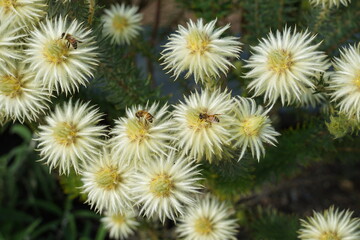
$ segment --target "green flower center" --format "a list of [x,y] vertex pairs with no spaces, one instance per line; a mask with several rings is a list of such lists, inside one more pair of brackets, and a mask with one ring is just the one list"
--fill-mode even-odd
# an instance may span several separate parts
[[65,122],[61,122],[57,124],[53,131],[53,133],[54,137],[59,144],[67,146],[71,145],[75,143],[78,136],[77,137],[78,129],[73,124]]
[[282,50],[275,50],[268,54],[268,65],[270,69],[277,73],[282,73],[289,69],[290,69],[293,64],[292,57],[291,53],[285,50],[281,49]]
[[211,220],[205,217],[200,217],[202,218],[199,218],[195,221],[194,226],[196,232],[201,235],[209,235],[212,231],[213,233],[214,228],[213,224]]
[[66,61],[69,56],[69,51],[70,51],[66,43],[67,41],[64,39],[60,39],[61,36],[59,36],[59,39],[51,41],[46,44],[43,49],[43,54],[47,61],[54,64],[60,64],[65,61]]
[[113,222],[115,222],[117,224],[121,225],[125,223],[126,221],[126,219],[124,215],[120,214],[114,214],[112,217]]
[[110,167],[100,169],[96,174],[95,178],[95,182],[102,188],[108,190],[110,190],[115,189],[122,180],[121,174],[118,172],[118,168],[114,166],[110,166]]
[[1,94],[11,98],[14,98],[22,94],[22,88],[23,86],[21,80],[17,77],[7,75],[0,77],[0,92]]
[[170,196],[171,192],[171,191],[174,187],[173,181],[171,179],[169,175],[165,174],[158,174],[157,176],[152,179],[151,178],[150,187],[150,191],[157,197],[166,197]]
[[338,233],[332,232],[324,232],[326,233],[322,233],[322,235],[321,235],[319,240],[341,240],[341,238],[336,234]]
[[255,136],[259,135],[259,133],[262,127],[263,127],[263,123],[265,122],[265,118],[262,116],[252,116],[242,121],[240,125],[241,130],[245,135],[250,136]]
[[114,16],[112,21],[112,25],[115,30],[119,32],[123,32],[125,28],[126,29],[129,25],[129,23],[127,19],[128,18],[126,18],[122,16],[117,15],[115,16]]
[[202,55],[206,52],[208,51],[209,47],[210,40],[208,35],[202,32],[197,31],[193,30],[195,31],[191,31],[187,37],[187,48],[190,50],[191,54],[197,54]]

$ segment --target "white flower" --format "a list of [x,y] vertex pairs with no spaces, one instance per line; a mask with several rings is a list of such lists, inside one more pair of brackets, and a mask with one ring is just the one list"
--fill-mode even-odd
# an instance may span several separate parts
[[47,5],[45,0],[0,0],[0,19],[5,19],[12,18],[12,24],[17,25],[26,25],[30,26],[32,24],[36,24],[37,21],[46,14],[46,9]]
[[3,107],[0,106],[0,127],[1,127],[7,123],[9,119],[9,118],[5,111]]
[[311,4],[315,5],[313,6],[317,6],[321,5],[324,8],[328,8],[335,7],[333,6],[339,7],[340,4],[342,4],[347,7],[349,2],[350,4],[351,0],[309,0]]
[[196,159],[199,161],[204,157],[210,162],[212,162],[214,158],[221,158],[224,153],[224,145],[228,143],[230,138],[229,130],[233,120],[231,116],[232,104],[231,94],[227,91],[221,92],[218,90],[211,92],[208,90],[202,90],[201,93],[196,92],[185,98],[185,103],[180,102],[180,104],[176,105],[173,114],[176,129],[175,134],[179,139],[175,141],[175,145],[191,157]]
[[335,58],[334,65],[335,72],[332,76],[329,82],[330,88],[334,91],[331,95],[333,101],[337,101],[338,102],[337,106],[340,108],[340,112],[344,113],[350,117],[356,116],[357,119],[360,120],[360,45],[355,46],[350,46],[349,48],[345,48],[340,51],[340,58]]
[[10,67],[15,68],[13,64],[15,59],[20,59],[20,56],[16,47],[20,45],[20,43],[18,42],[20,38],[24,36],[20,33],[21,29],[21,27],[17,28],[12,27],[13,18],[1,19],[0,17],[0,70],[1,72],[5,72],[9,74],[11,74],[11,70],[9,69]]
[[88,78],[92,77],[94,68],[98,62],[97,58],[96,47],[92,37],[90,36],[91,30],[86,29],[75,20],[68,24],[66,19],[60,16],[54,20],[45,19],[46,21],[40,23],[40,26],[30,33],[29,42],[25,51],[27,55],[26,61],[30,63],[30,67],[36,72],[36,80],[40,81],[45,86],[51,90],[54,88],[58,92],[72,93],[79,89],[79,85],[86,85]]
[[125,6],[125,4],[116,4],[112,5],[110,9],[105,9],[105,13],[102,18],[102,22],[104,23],[103,28],[103,34],[111,37],[111,43],[122,44],[130,44],[130,41],[136,37],[141,29],[140,23],[142,19],[142,14],[137,13],[139,7],[133,6]]
[[238,58],[241,49],[239,40],[235,37],[229,37],[219,38],[230,26],[229,24],[221,28],[215,29],[216,19],[204,25],[202,19],[199,19],[196,24],[190,20],[187,24],[187,28],[179,25],[179,29],[175,33],[170,35],[168,43],[164,46],[165,48],[162,52],[162,57],[165,67],[164,69],[169,69],[169,72],[173,71],[173,77],[178,78],[181,72],[188,71],[184,78],[187,78],[193,74],[196,82],[200,81],[204,83],[210,78],[219,78],[221,72],[226,75],[229,67],[234,67],[227,58],[232,57]]
[[251,70],[244,76],[248,78],[254,78],[247,87],[257,96],[264,94],[265,101],[273,103],[280,97],[282,104],[291,103],[296,99],[300,100],[302,94],[306,92],[308,87],[314,90],[315,86],[311,78],[315,78],[318,74],[325,71],[329,65],[326,59],[326,55],[322,52],[316,50],[320,44],[312,45],[315,36],[306,31],[304,32],[297,32],[285,27],[282,34],[279,30],[274,35],[271,31],[267,39],[263,38],[259,45],[252,48],[254,52],[248,61],[246,66]]
[[105,149],[99,158],[95,161],[87,166],[85,169],[81,171],[83,186],[83,192],[89,195],[86,202],[90,204],[92,209],[94,206],[96,211],[101,213],[105,208],[110,213],[126,213],[126,210],[132,208],[131,188],[132,176],[135,171],[129,165],[122,163],[120,159],[108,153]]
[[106,212],[105,217],[101,218],[101,222],[104,224],[106,229],[111,232],[109,234],[110,238],[119,239],[125,239],[134,234],[134,230],[136,230],[140,223],[136,221],[136,215],[134,211],[128,210],[123,213],[112,213]]
[[202,199],[198,198],[197,202],[193,205],[188,208],[185,215],[181,218],[176,231],[179,237],[184,240],[236,240],[237,226],[236,219],[232,219],[230,216],[232,212],[230,210],[224,203],[220,203],[217,199],[208,195]]
[[18,120],[23,123],[25,120],[32,121],[36,119],[40,113],[45,114],[45,111],[48,107],[48,103],[50,100],[50,94],[41,84],[34,79],[34,73],[27,68],[23,63],[17,62],[12,62],[8,65],[14,66],[14,68],[9,66],[10,73],[0,73],[0,108],[4,109],[7,115],[14,120]]
[[46,124],[39,126],[38,138],[40,155],[45,162],[49,165],[50,170],[59,166],[59,173],[61,174],[70,172],[70,168],[74,168],[75,172],[79,172],[79,167],[82,163],[86,165],[89,162],[98,160],[99,150],[103,145],[103,140],[100,138],[105,135],[105,126],[96,126],[101,120],[102,114],[98,113],[98,110],[93,107],[89,106],[89,103],[83,104],[78,101],[73,105],[72,100],[67,103],[64,103],[63,107],[57,105],[53,113],[45,118]]
[[149,161],[139,167],[139,169],[135,176],[134,184],[132,190],[133,195],[136,200],[136,204],[141,205],[141,209],[140,214],[144,214],[147,218],[155,217],[159,217],[162,222],[164,222],[166,217],[175,221],[176,217],[183,214],[183,210],[184,206],[193,203],[193,196],[200,188],[197,182],[199,179],[199,172],[197,166],[183,158],[176,156],[173,151],[167,156],[162,156],[152,161]]
[[341,240],[360,240],[360,218],[351,218],[353,212],[347,210],[339,211],[338,209],[334,209],[333,205],[329,209],[325,210],[322,214],[314,211],[314,216],[309,217],[305,220],[301,219],[301,228],[298,232],[299,236],[298,237],[302,240],[334,240],[332,239]]
[[167,150],[173,149],[169,140],[175,139],[170,132],[173,125],[167,114],[168,105],[165,105],[159,108],[159,103],[154,103],[150,106],[142,106],[140,105],[131,107],[126,109],[126,117],[123,117],[116,121],[116,126],[110,133],[114,136],[110,141],[113,153],[118,156],[120,156],[127,162],[136,165],[141,162],[148,160],[155,155],[166,154]]
[[249,98],[244,98],[240,97],[237,99],[235,99],[235,105],[234,109],[235,115],[235,119],[233,125],[231,129],[231,133],[232,139],[236,142],[232,145],[235,147],[241,147],[241,153],[239,157],[239,161],[243,157],[245,152],[247,148],[250,148],[253,157],[256,157],[259,162],[261,155],[265,155],[265,149],[262,142],[268,143],[274,146],[277,141],[275,137],[281,134],[275,131],[271,124],[271,121],[267,115],[267,111],[264,111],[261,106],[257,106],[254,100]]

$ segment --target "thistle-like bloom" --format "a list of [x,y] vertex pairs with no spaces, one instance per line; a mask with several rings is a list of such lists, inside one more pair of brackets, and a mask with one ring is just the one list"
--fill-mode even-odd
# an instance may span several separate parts
[[8,122],[9,118],[5,111],[3,107],[0,107],[0,127],[1,127],[6,123]]
[[234,67],[227,58],[232,57],[238,58],[241,49],[239,40],[235,37],[229,37],[219,38],[230,26],[229,24],[224,27],[215,29],[216,19],[204,25],[202,19],[200,19],[195,23],[191,21],[187,24],[187,28],[180,25],[176,33],[170,35],[169,42],[165,44],[161,59],[163,59],[165,67],[164,69],[169,69],[169,72],[173,72],[174,79],[178,78],[181,72],[187,71],[185,78],[187,78],[193,74],[196,82],[200,81],[204,83],[210,78],[212,79],[220,77],[221,72],[226,75],[229,67]]
[[193,196],[200,188],[197,182],[199,179],[199,171],[193,163],[181,157],[176,156],[173,151],[167,156],[161,156],[153,161],[149,161],[142,165],[140,167],[138,171],[135,175],[134,185],[132,189],[133,196],[136,200],[136,204],[141,205],[141,209],[140,214],[144,214],[147,218],[154,217],[158,217],[163,223],[167,217],[168,218],[175,221],[178,216],[183,214],[183,208],[187,205],[193,203]]
[[251,70],[244,76],[248,78],[254,78],[247,87],[257,96],[264,94],[265,101],[273,103],[280,97],[282,104],[291,103],[296,99],[300,100],[302,94],[305,93],[307,88],[316,88],[311,78],[315,78],[318,74],[325,71],[329,65],[323,52],[317,51],[317,49],[320,44],[312,45],[315,36],[306,31],[300,32],[292,31],[291,28],[285,28],[281,34],[279,30],[274,35],[271,31],[267,39],[263,39],[258,46],[252,48],[254,52],[248,61],[246,66]]
[[105,149],[98,160],[90,164],[81,172],[83,185],[83,192],[88,194],[88,198],[86,202],[90,204],[92,209],[94,207],[97,212],[102,213],[103,209],[107,209],[109,213],[126,213],[126,210],[132,208],[131,188],[132,178],[134,171],[129,165],[122,163],[120,159],[108,153]]
[[126,109],[126,117],[123,117],[115,121],[117,126],[110,132],[114,137],[110,140],[113,153],[118,156],[121,156],[124,161],[135,165],[142,161],[148,160],[155,155],[166,154],[167,150],[173,149],[170,142],[174,137],[170,133],[172,126],[172,122],[167,114],[168,105],[165,105],[159,108],[159,103],[154,103],[150,106],[136,106]]
[[240,97],[237,99],[235,99],[235,107],[234,105],[235,119],[231,130],[232,140],[236,143],[232,146],[241,148],[241,153],[239,157],[239,161],[243,157],[245,152],[247,148],[250,148],[253,157],[256,157],[259,162],[261,155],[265,155],[265,149],[263,143],[268,143],[274,146],[277,141],[275,137],[279,135],[279,133],[275,131],[271,124],[271,121],[267,115],[267,111],[264,111],[261,106],[257,106],[254,100],[249,98],[244,98]]
[[301,228],[298,232],[299,236],[298,237],[303,240],[356,240],[360,239],[360,218],[351,218],[353,212],[347,210],[339,211],[338,209],[334,209],[332,205],[329,209],[325,210],[322,214],[314,211],[314,216],[309,217],[305,220],[301,219]]
[[345,6],[349,6],[347,5],[352,1],[350,0],[309,0],[311,4],[315,5],[313,6],[317,6],[321,5],[324,8],[338,7],[342,4]]
[[229,142],[230,136],[229,130],[233,120],[231,116],[232,104],[231,94],[227,91],[223,92],[219,90],[212,92],[208,90],[202,90],[201,93],[196,92],[185,98],[185,103],[180,102],[180,104],[176,105],[173,113],[175,124],[175,133],[178,137],[178,140],[176,140],[175,145],[192,158],[196,158],[199,162],[204,156],[210,163],[215,157],[220,158],[223,156],[224,150],[223,146]]
[[337,101],[340,112],[344,113],[350,117],[354,116],[358,119],[360,119],[360,45],[355,46],[350,46],[349,48],[345,48],[341,51],[340,58],[336,58],[334,62],[334,66],[335,72],[332,76],[330,80],[330,88],[334,91],[331,96],[333,101]]
[[92,37],[90,36],[91,30],[86,29],[74,19],[69,25],[66,18],[60,16],[54,20],[45,19],[46,21],[40,23],[40,27],[31,32],[28,41],[26,52],[27,56],[26,60],[30,65],[31,69],[36,72],[36,80],[40,81],[45,86],[51,90],[54,88],[58,92],[72,93],[79,89],[80,85],[86,85],[88,78],[92,77],[94,69],[98,62],[97,58],[96,47]]
[[50,100],[50,94],[41,84],[34,79],[34,73],[27,68],[23,63],[13,62],[8,65],[15,66],[15,68],[9,67],[10,73],[0,73],[0,108],[4,109],[7,115],[14,120],[18,120],[23,123],[25,120],[32,121],[36,119],[40,113],[45,114],[45,111],[48,107],[48,103]]
[[8,68],[15,68],[13,59],[20,59],[20,56],[15,48],[20,45],[18,41],[19,39],[20,38],[24,36],[20,33],[21,28],[20,27],[18,28],[12,27],[13,19],[15,18],[10,18],[4,19],[0,18],[0,70],[1,72],[5,72],[9,74],[11,74],[11,70]]
[[102,114],[98,113],[98,109],[94,109],[94,107],[89,106],[89,103],[83,104],[78,101],[74,104],[70,100],[68,103],[64,103],[63,107],[57,105],[53,113],[45,118],[46,124],[39,127],[38,137],[41,160],[46,161],[50,168],[50,170],[59,166],[59,173],[61,174],[70,172],[70,168],[74,168],[75,172],[79,172],[80,165],[85,165],[90,162],[98,160],[99,150],[103,146],[103,142],[102,138],[105,134],[105,126],[96,126],[101,120]]
[[188,208],[185,215],[181,219],[176,230],[179,238],[186,240],[237,240],[236,235],[238,226],[235,219],[230,218],[231,212],[229,208],[223,203],[221,203],[213,197],[208,195],[201,199],[199,197],[197,201],[193,206],[191,206]]
[[110,9],[106,9],[104,14],[102,18],[102,22],[104,23],[103,28],[103,34],[111,37],[111,43],[122,44],[130,44],[130,41],[136,37],[141,29],[140,23],[142,19],[142,14],[137,13],[139,7],[135,6],[125,6],[125,4],[116,4],[112,5]]
[[138,227],[139,223],[136,219],[136,215],[134,211],[128,210],[122,213],[111,213],[107,212],[105,215],[106,216],[101,219],[101,221],[105,226],[105,227],[109,232],[109,234],[110,238],[117,239],[125,239],[134,234],[134,230]]
[[45,0],[0,0],[0,19],[5,19],[12,18],[12,24],[20,25],[21,24],[26,25],[30,25],[37,22],[42,17],[46,14],[46,9],[47,5]]

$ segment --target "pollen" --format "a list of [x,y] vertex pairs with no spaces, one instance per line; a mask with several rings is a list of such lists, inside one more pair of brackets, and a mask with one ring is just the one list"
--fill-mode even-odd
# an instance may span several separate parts
[[112,24],[114,29],[119,32],[123,32],[125,29],[129,27],[129,23],[127,18],[122,16],[117,15],[113,17]]
[[0,93],[8,97],[13,98],[17,97],[17,96],[21,95],[22,91],[22,83],[20,79],[16,77],[10,75],[0,76]]
[[245,135],[250,136],[258,136],[260,131],[263,126],[263,124],[265,121],[264,117],[262,116],[253,116],[248,118],[243,121],[242,122],[240,126]]
[[109,167],[103,168],[99,170],[96,174],[95,178],[95,182],[102,188],[107,190],[111,190],[115,189],[122,180],[121,174],[118,171],[117,167],[111,166]]
[[43,54],[47,61],[54,64],[60,64],[64,62],[69,56],[69,49],[66,44],[66,40],[62,39],[59,38],[59,39],[51,41],[49,43],[45,45],[43,50]]
[[212,222],[209,218],[205,217],[200,217],[195,221],[194,226],[195,231],[200,235],[208,235],[214,231],[214,227]]
[[270,69],[277,73],[282,73],[286,71],[286,70],[290,70],[290,69],[293,64],[292,57],[291,53],[285,50],[281,49],[279,50],[275,50],[271,52],[268,56],[268,65]]
[[338,235],[337,233],[329,231],[330,232],[325,232],[320,236],[319,240],[341,240],[341,239]]
[[354,80],[353,81],[354,85],[358,88],[359,91],[360,89],[360,70],[355,76]]
[[169,175],[165,174],[158,174],[157,176],[152,179],[151,178],[150,186],[150,190],[155,196],[160,198],[163,197],[169,197],[174,187],[173,181],[171,179]]
[[210,40],[208,35],[203,32],[198,31],[194,30],[195,31],[190,32],[187,38],[187,47],[190,51],[191,54],[195,54],[202,55],[209,50],[209,46]]
[[78,132],[77,128],[73,124],[66,122],[61,122],[57,124],[53,131],[53,134],[55,139],[59,144],[67,146],[71,145],[75,143],[77,138],[78,138],[77,134]]

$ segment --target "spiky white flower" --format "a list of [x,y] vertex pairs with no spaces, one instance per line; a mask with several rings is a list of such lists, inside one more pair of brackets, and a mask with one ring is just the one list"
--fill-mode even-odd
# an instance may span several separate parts
[[208,90],[202,90],[201,93],[197,92],[191,93],[191,95],[185,98],[185,103],[181,102],[177,105],[174,106],[173,116],[175,123],[175,133],[178,137],[174,144],[183,151],[182,152],[199,161],[204,157],[210,162],[212,162],[214,158],[221,158],[225,152],[223,147],[229,142],[230,136],[229,129],[231,128],[232,120],[231,114],[232,108],[232,103],[231,94],[226,91],[222,92],[218,90],[212,92]]
[[323,212],[324,213],[313,212],[313,216],[309,217],[305,220],[301,219],[301,228],[298,232],[299,236],[298,237],[303,240],[356,240],[360,239],[360,218],[352,218],[353,211],[345,210],[339,212],[339,209],[335,209],[333,205],[331,207]]
[[244,98],[240,97],[235,99],[234,110],[235,114],[235,118],[231,130],[232,141],[234,141],[233,147],[241,147],[241,153],[239,157],[239,161],[243,157],[246,150],[250,148],[253,157],[256,157],[259,162],[261,156],[265,154],[265,149],[263,143],[268,143],[274,146],[277,141],[275,137],[281,134],[275,131],[271,124],[271,121],[267,115],[268,112],[264,110],[261,106],[257,106],[254,100],[249,98]]
[[15,61],[17,62],[12,62],[8,65],[15,66],[15,68],[9,67],[10,73],[0,73],[0,108],[4,109],[7,115],[14,120],[18,120],[23,123],[25,120],[32,121],[36,119],[40,113],[45,114],[45,110],[48,108],[48,104],[51,95],[49,93],[39,82],[35,81],[33,72],[29,70],[25,64]]
[[102,18],[102,22],[104,23],[103,28],[103,34],[111,37],[111,43],[122,44],[130,44],[131,40],[135,38],[139,34],[141,27],[142,14],[138,13],[137,14],[138,8],[137,6],[127,6],[124,4],[118,5],[120,4],[113,4],[110,9],[105,9],[105,13]]
[[17,25],[26,25],[30,26],[31,24],[35,23],[41,19],[46,13],[46,9],[47,5],[45,0],[0,0],[0,19],[7,19],[12,18],[12,24]]
[[329,66],[326,56],[323,52],[316,50],[321,43],[313,45],[312,42],[315,38],[315,35],[311,35],[308,31],[302,32],[293,31],[289,28],[285,27],[282,34],[279,30],[275,34],[270,32],[267,39],[263,38],[258,46],[252,48],[254,52],[248,61],[246,67],[251,69],[244,77],[253,78],[248,87],[257,96],[264,94],[264,99],[270,103],[275,103],[279,96],[283,105],[291,103],[297,99],[300,100],[302,94],[306,92],[308,87],[314,90],[315,86],[311,78],[315,78],[318,74],[325,71]]
[[136,230],[139,225],[139,223],[136,219],[136,215],[134,211],[130,210],[126,210],[125,212],[121,213],[111,213],[107,212],[105,213],[105,217],[101,218],[101,222],[105,225],[105,227],[109,232],[109,234],[110,238],[119,239],[125,239],[134,234],[134,230]]
[[[75,19],[69,24],[66,17],[59,16],[58,18],[51,20],[46,18],[45,22],[41,22],[39,28],[34,29],[30,34],[28,41],[26,52],[27,56],[26,60],[30,65],[31,69],[36,72],[36,80],[40,81],[45,86],[51,90],[55,88],[56,92],[74,93],[78,89],[80,85],[86,85],[89,78],[93,76],[94,68],[98,63],[95,43],[90,35],[92,30],[84,28],[82,23],[79,24]],[[76,45],[74,42],[71,38],[75,39]]]
[[309,0],[311,4],[315,5],[313,6],[317,6],[321,5],[324,8],[338,7],[342,4],[347,7],[350,2],[351,4],[351,0]]
[[333,91],[331,95],[332,100],[338,102],[337,106],[340,108],[340,112],[344,113],[350,117],[356,116],[359,121],[360,117],[360,53],[360,45],[355,46],[351,46],[348,48],[343,48],[340,52],[340,58],[335,58],[334,65],[335,72],[332,76],[329,83],[330,87]]
[[233,213],[225,204],[220,202],[215,198],[207,194],[204,198],[198,198],[196,203],[188,208],[185,215],[181,218],[179,223],[176,229],[176,232],[181,239],[186,240],[236,240],[237,226],[236,219],[229,216]]
[[88,103],[83,104],[77,101],[74,105],[71,100],[62,106],[58,105],[55,107],[55,111],[45,118],[46,124],[39,126],[38,139],[39,142],[38,147],[40,152],[41,160],[46,162],[49,166],[50,170],[59,166],[59,173],[61,174],[65,173],[69,174],[71,168],[78,172],[81,165],[85,165],[92,161],[97,161],[99,156],[99,150],[103,146],[103,142],[102,138],[105,134],[105,126],[96,126],[101,120],[102,114],[98,113],[98,109],[96,109]]
[[9,119],[9,118],[5,111],[3,107],[0,107],[0,127],[1,127],[7,123]]
[[326,98],[326,94],[323,92],[317,92],[316,90],[309,88],[305,90],[305,91],[301,96],[297,104],[298,105],[302,107],[308,107],[310,106],[314,108],[315,107],[321,103],[325,102]]
[[98,160],[90,164],[81,171],[83,186],[83,192],[88,194],[87,203],[94,207],[96,211],[101,213],[105,208],[110,213],[126,213],[126,210],[132,208],[131,186],[132,182],[132,176],[135,172],[134,168],[122,162],[120,158],[108,153],[108,151],[104,150]]
[[179,25],[176,33],[171,34],[169,38],[169,42],[165,44],[161,59],[164,61],[165,69],[169,69],[169,72],[173,72],[176,80],[182,72],[187,71],[185,78],[187,78],[191,75],[194,75],[195,82],[201,81],[203,83],[211,79],[220,77],[220,73],[226,74],[229,68],[230,67],[234,67],[227,58],[232,57],[238,58],[241,50],[239,39],[235,37],[229,37],[219,38],[230,26],[229,24],[223,27],[215,29],[216,19],[204,25],[202,19],[200,19],[195,23],[190,20],[187,24],[187,28]]
[[167,217],[168,218],[175,221],[176,218],[184,212],[183,208],[187,205],[193,203],[194,194],[197,193],[200,188],[197,182],[199,179],[199,171],[196,166],[190,161],[178,156],[172,151],[166,156],[161,156],[140,166],[138,172],[134,175],[135,179],[132,191],[133,195],[136,200],[136,204],[141,206],[140,214],[144,214],[147,218],[158,217],[163,223]]
[[25,35],[20,34],[21,28],[22,27],[14,27],[12,26],[13,20],[14,18],[1,19],[0,17],[0,71],[5,72],[9,74],[11,74],[11,70],[8,68],[16,68],[13,64],[15,59],[19,59],[21,58],[16,47],[20,45],[19,40],[19,39]]
[[153,156],[157,156],[161,154],[166,154],[167,150],[173,149],[169,140],[175,139],[171,133],[172,127],[172,122],[169,118],[170,116],[167,111],[168,105],[166,104],[159,109],[159,103],[152,103],[154,104],[144,106],[138,105],[126,109],[126,117],[122,117],[114,122],[116,122],[115,128],[110,133],[114,136],[110,141],[113,153],[118,156],[121,156],[125,162],[133,164],[136,166],[140,162],[151,159]]

